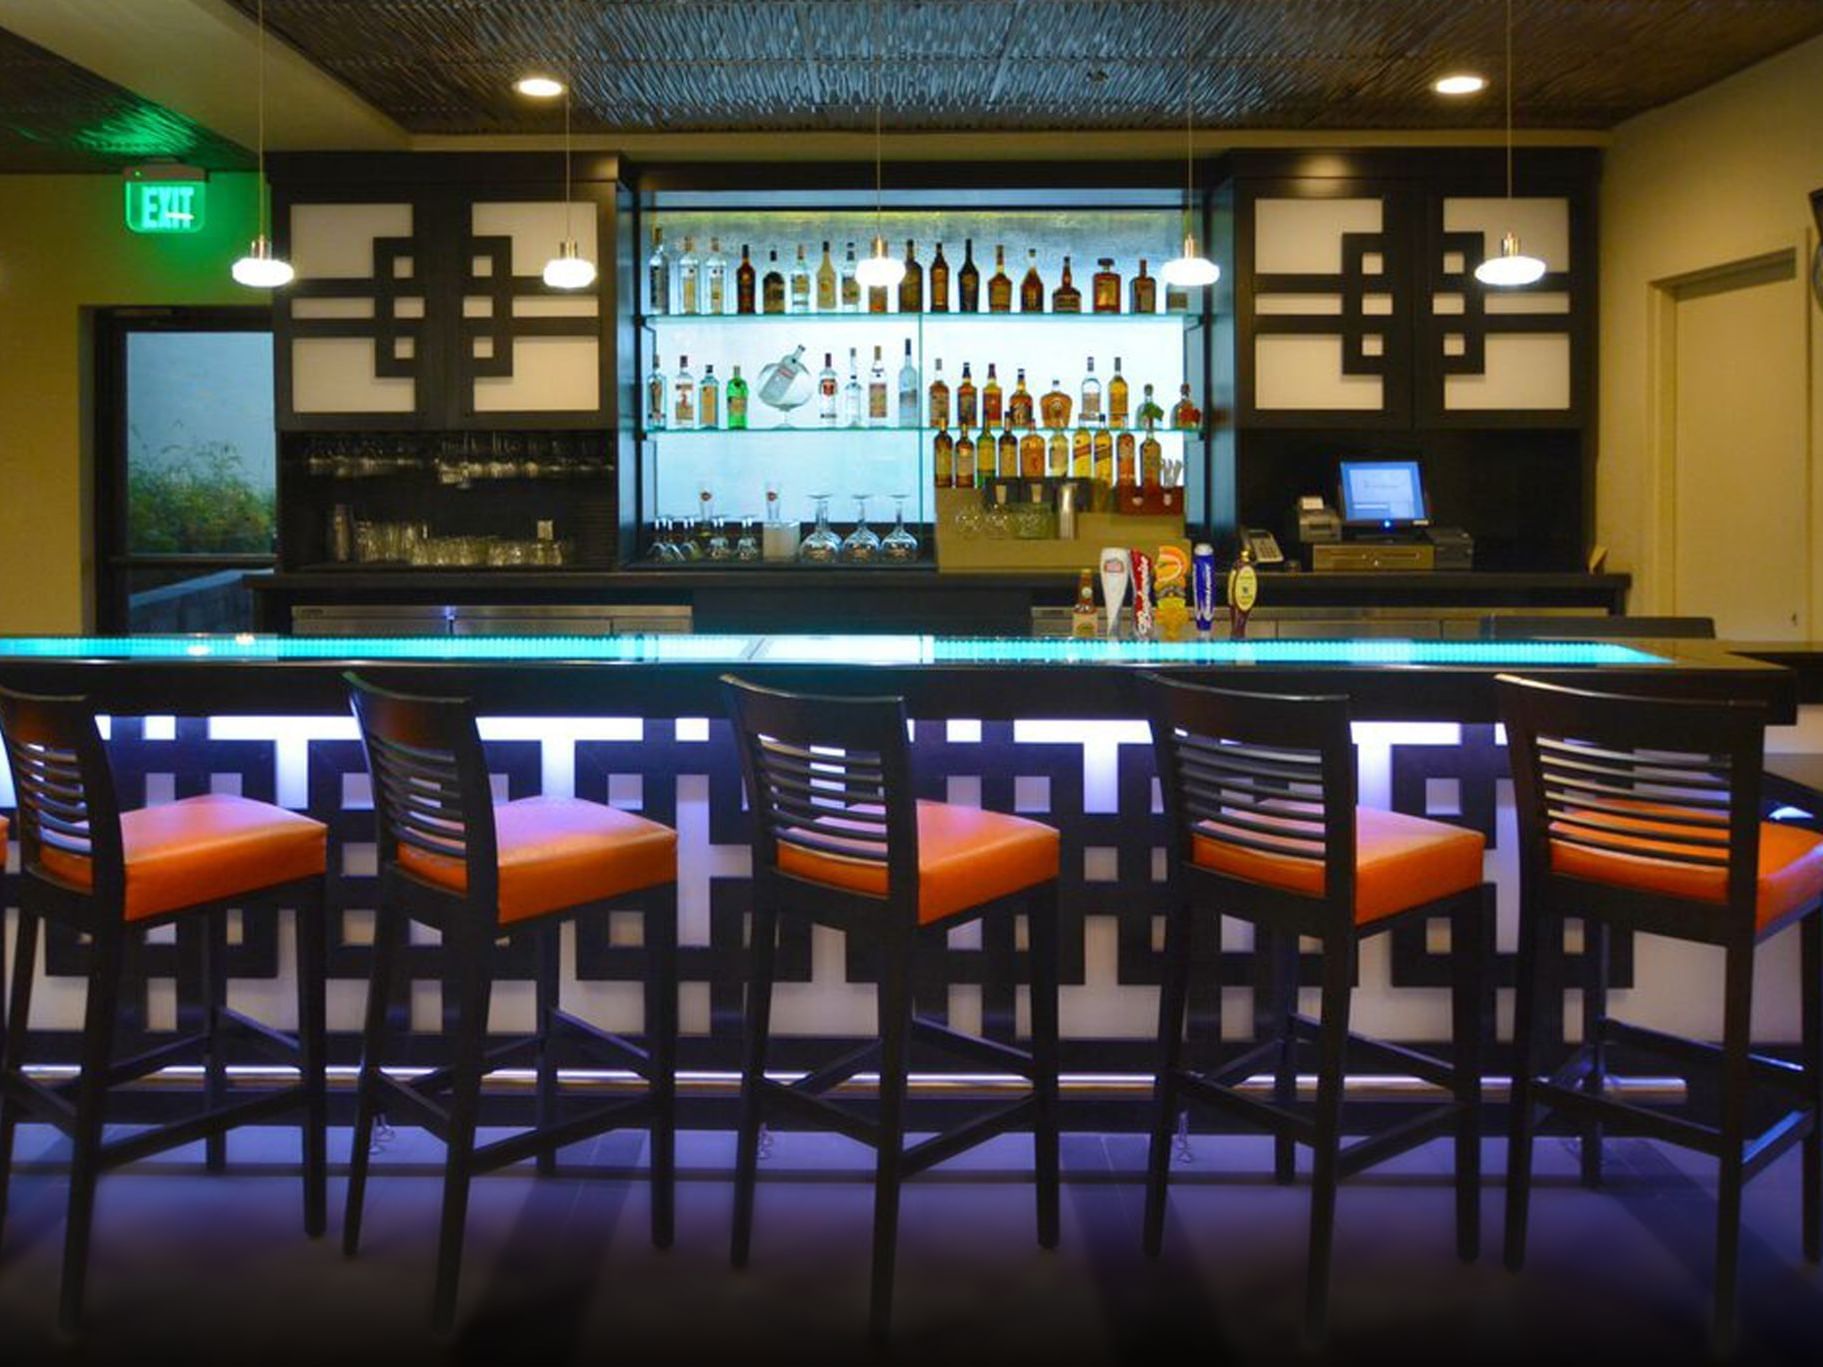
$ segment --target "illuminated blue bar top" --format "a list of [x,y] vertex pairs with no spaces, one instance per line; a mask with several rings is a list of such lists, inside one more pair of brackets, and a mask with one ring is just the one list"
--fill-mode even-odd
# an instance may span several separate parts
[[1166,664],[1234,666],[1446,666],[1480,668],[1638,667],[1671,663],[1666,657],[1614,642],[1350,639],[1189,640],[1178,642],[1041,638],[978,638],[913,635],[374,637],[198,636],[84,636],[0,638],[0,660],[180,662],[190,661],[265,662],[584,663],[734,665],[751,663],[831,666],[990,665],[1143,665]]

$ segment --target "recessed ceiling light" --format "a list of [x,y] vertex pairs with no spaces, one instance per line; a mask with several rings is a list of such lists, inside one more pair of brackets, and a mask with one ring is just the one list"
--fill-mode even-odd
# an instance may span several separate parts
[[530,75],[515,81],[514,88],[517,92],[528,97],[543,99],[555,98],[563,93],[565,88],[562,82],[545,75]]
[[1479,93],[1487,87],[1487,79],[1481,75],[1463,72],[1447,74],[1434,81],[1432,88],[1437,93],[1448,96],[1461,96]]

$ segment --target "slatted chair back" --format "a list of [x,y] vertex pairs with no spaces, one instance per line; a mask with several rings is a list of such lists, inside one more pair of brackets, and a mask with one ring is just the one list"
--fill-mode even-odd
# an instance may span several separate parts
[[491,788],[472,703],[469,699],[410,695],[380,688],[351,672],[344,675],[367,756],[372,785],[381,870],[410,879],[409,871],[398,868],[402,849],[430,857],[466,863],[467,901],[491,909],[498,899],[497,843]]
[[894,910],[915,918],[918,858],[916,803],[910,779],[904,702],[898,697],[848,698],[786,693],[724,675],[722,680],[738,743],[751,814],[756,871],[777,872],[781,847],[879,867]]
[[1757,886],[1765,707],[1754,701],[1655,698],[1601,693],[1512,676],[1500,676],[1496,684],[1512,762],[1523,861],[1535,877],[1550,872],[1555,854],[1627,855],[1673,864],[1721,883],[1728,906],[1752,928]]
[[44,854],[87,862],[91,884],[83,890],[108,906],[124,899],[124,865],[118,803],[112,773],[90,703],[86,698],[30,695],[0,688],[0,726],[15,791],[23,870],[56,885],[68,885],[44,866]]
[[[1172,877],[1185,865],[1233,867],[1219,856],[1264,856],[1295,875],[1341,915],[1352,917],[1356,876],[1356,776],[1347,698],[1264,695],[1205,686],[1149,675],[1145,684],[1163,804],[1171,825]],[[1199,844],[1217,858],[1197,860]]]

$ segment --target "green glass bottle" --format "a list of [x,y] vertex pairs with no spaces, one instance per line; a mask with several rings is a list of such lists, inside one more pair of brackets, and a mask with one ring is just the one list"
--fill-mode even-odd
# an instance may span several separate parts
[[749,385],[742,376],[739,365],[735,365],[725,387],[725,403],[727,424],[730,429],[746,429],[748,425],[748,409]]

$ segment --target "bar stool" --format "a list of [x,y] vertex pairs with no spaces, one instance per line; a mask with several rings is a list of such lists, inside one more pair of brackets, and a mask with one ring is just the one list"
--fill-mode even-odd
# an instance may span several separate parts
[[[72,1333],[80,1322],[97,1180],[107,1170],[202,1139],[210,1171],[224,1168],[227,1130],[301,1110],[305,1232],[317,1237],[325,1227],[324,954],[325,826],[277,806],[229,795],[205,795],[122,814],[91,705],[81,697],[39,697],[0,689],[0,724],[16,795],[22,874],[16,954],[0,1088],[0,1223],[3,1219],[16,1127],[23,1114],[55,1125],[73,1139],[59,1315],[61,1328]],[[200,930],[205,998],[202,1028],[118,1062],[113,1053],[123,955],[130,935],[176,922],[181,942]],[[49,920],[90,937],[80,1073],[54,1086],[27,1077],[24,1061],[39,927]],[[292,1037],[226,1006],[226,912],[288,906],[295,914],[298,1030]],[[204,1108],[200,1113],[103,1143],[108,1091],[161,1069],[204,1061]],[[230,1042],[299,1066],[298,1084],[229,1101],[227,1052]]]
[[[357,1252],[376,1111],[390,1106],[444,1141],[447,1151],[432,1318],[439,1334],[452,1327],[471,1177],[534,1156],[540,1176],[555,1172],[555,1150],[612,1129],[643,1123],[650,1127],[653,1244],[668,1248],[673,1234],[677,988],[676,835],[669,827],[614,808],[573,798],[537,797],[495,805],[471,703],[466,699],[411,696],[381,689],[351,673],[345,675],[372,777],[380,882],[344,1228],[344,1252]],[[643,1048],[559,1009],[560,924],[584,912],[604,911],[640,892],[644,913],[646,1041]],[[445,962],[450,1064],[405,1082],[382,1071],[393,982],[408,921],[437,929]],[[523,932],[537,936],[536,1034],[487,1050],[486,1033],[497,940]],[[528,1059],[536,1066],[535,1126],[482,1146],[474,1144],[483,1075]],[[559,1090],[557,1046],[562,1041],[611,1066],[630,1069],[647,1082],[645,1095],[560,1116],[568,1100]]]
[[[1602,1122],[1624,1121],[1631,1131],[1715,1156],[1720,1164],[1712,1340],[1718,1354],[1731,1351],[1735,1336],[1742,1185],[1802,1139],[1804,1255],[1814,1264],[1823,1250],[1823,920],[1816,915],[1823,895],[1823,834],[1760,820],[1765,710],[1760,703],[1619,696],[1503,676],[1496,682],[1512,760],[1521,846],[1522,919],[1519,946],[1505,1256],[1510,1269],[1522,1267],[1526,1248],[1533,1136],[1542,1113],[1560,1110],[1580,1122],[1584,1181],[1599,1183]],[[1605,980],[1608,939],[1613,928],[1722,947],[1724,1039],[1720,1047],[1620,1022],[1607,1015]],[[1720,1075],[1720,1125],[1697,1123],[1605,1097],[1608,1049],[1618,1043]],[[1802,1063],[1797,1065],[1751,1052],[1754,947],[1794,924],[1801,924]],[[1581,918],[1593,974],[1583,988],[1583,1043],[1556,1072],[1537,1078],[1540,979],[1554,958],[1567,916]],[[1757,1137],[1747,1134],[1747,1106],[1755,1083],[1787,1094],[1789,1109]]]
[[[1356,806],[1356,761],[1346,697],[1269,697],[1147,677],[1145,685],[1163,798],[1170,822],[1169,875],[1176,896],[1167,917],[1154,1123],[1149,1154],[1143,1246],[1154,1257],[1161,1250],[1173,1125],[1182,1101],[1205,1103],[1274,1133],[1276,1181],[1293,1180],[1296,1142],[1312,1147],[1313,1167],[1304,1333],[1313,1344],[1325,1335],[1337,1181],[1447,1133],[1454,1136],[1457,1254],[1467,1262],[1478,1255],[1480,1064],[1484,1019],[1483,973],[1493,922],[1480,833],[1421,818]],[[1452,1062],[1349,1032],[1351,988],[1361,941],[1409,920],[1450,919],[1453,1011]],[[1249,921],[1256,929],[1255,953],[1270,954],[1271,1002],[1255,1011],[1257,1046],[1211,1074],[1184,1064],[1183,1034],[1194,936],[1217,936],[1222,915]],[[1349,1055],[1444,1088],[1451,1098],[1343,1148],[1340,1142],[1345,1065]],[[1322,1014],[1314,1020],[1295,1010],[1300,936],[1319,940]],[[1306,1042],[1318,1046],[1314,1117],[1294,1108],[1296,1049]],[[1238,1085],[1262,1067],[1274,1074],[1272,1101],[1242,1093]]]
[[[1034,1128],[1038,1242],[1051,1249],[1058,1240],[1057,975],[1056,883],[1060,840],[1055,829],[1019,817],[914,799],[906,745],[906,714],[900,697],[834,698],[779,692],[723,676],[752,814],[753,898],[746,1040],[738,1139],[732,1262],[745,1267],[750,1251],[760,1126],[768,1111],[839,1132],[877,1149],[869,1330],[875,1341],[886,1338],[890,1322],[901,1181],[1028,1120]],[[878,1038],[789,1085],[766,1078],[776,933],[781,914],[879,937]],[[1028,918],[1031,1041],[1030,1051],[967,1035],[912,1012],[911,974],[917,946],[983,916],[1021,914]],[[981,1066],[1031,1079],[1031,1094],[905,1149],[908,1053],[914,1039]],[[824,1099],[824,1094],[878,1060],[879,1119],[870,1122]]]

